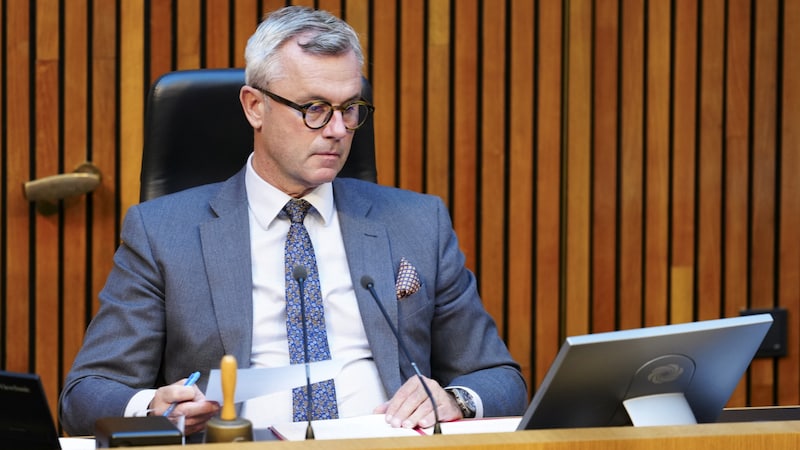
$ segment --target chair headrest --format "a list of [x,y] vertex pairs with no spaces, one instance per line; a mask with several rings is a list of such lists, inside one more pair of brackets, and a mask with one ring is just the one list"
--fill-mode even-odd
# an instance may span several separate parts
[[[253,131],[242,110],[239,100],[239,91],[244,82],[244,69],[198,69],[172,72],[161,76],[151,87],[147,100],[144,125],[145,131],[141,175],[140,201],[146,200],[199,185],[225,180],[242,168],[253,147]],[[355,132],[349,158],[339,176],[356,178],[377,182],[377,174],[375,161],[373,120],[371,114],[365,124]],[[371,101],[371,88],[368,81],[364,79],[363,97]]]

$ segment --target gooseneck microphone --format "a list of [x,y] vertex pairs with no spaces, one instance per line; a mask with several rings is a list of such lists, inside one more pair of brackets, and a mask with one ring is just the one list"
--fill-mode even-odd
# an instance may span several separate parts
[[437,409],[437,405],[429,388],[425,382],[421,373],[417,365],[411,357],[409,352],[404,344],[400,334],[394,325],[378,296],[374,286],[374,280],[370,277],[366,275],[361,278],[361,283],[362,287],[369,291],[372,297],[377,304],[382,314],[394,335],[401,350],[409,361],[415,372],[432,405],[435,421],[433,434],[441,434],[441,428]]
[[308,355],[308,343],[306,319],[305,308],[304,285],[307,278],[307,271],[304,266],[298,265],[293,267],[292,276],[298,284],[300,300],[300,313],[302,324],[302,332],[304,357],[306,380],[307,402],[306,406],[307,417],[306,440],[314,440],[315,437],[311,422],[312,422],[312,389],[310,379],[310,369]]

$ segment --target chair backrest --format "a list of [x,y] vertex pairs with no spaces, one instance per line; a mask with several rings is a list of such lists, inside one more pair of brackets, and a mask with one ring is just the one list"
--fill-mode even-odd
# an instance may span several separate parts
[[[198,69],[172,72],[162,76],[153,83],[148,95],[145,114],[144,144],[141,173],[140,201],[146,200],[199,185],[225,180],[242,168],[253,147],[253,130],[243,113],[239,100],[239,91],[244,82],[244,69]],[[377,181],[374,146],[373,120],[371,114],[365,124],[356,131],[348,160],[338,176]],[[362,95],[371,102],[371,87],[365,78]]]

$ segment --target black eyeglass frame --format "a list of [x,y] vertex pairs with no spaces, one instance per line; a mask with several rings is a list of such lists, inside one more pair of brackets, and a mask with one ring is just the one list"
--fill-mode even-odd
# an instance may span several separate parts
[[[346,129],[353,131],[363,126],[366,121],[369,114],[374,112],[375,108],[373,105],[362,99],[351,101],[341,105],[335,106],[326,101],[318,100],[301,105],[291,101],[268,90],[260,87],[251,85],[253,88],[258,90],[273,100],[290,107],[302,113],[303,122],[309,128],[313,130],[317,130],[325,127],[330,121],[335,111],[340,111],[344,114],[347,109],[354,105],[364,106],[367,110],[367,112],[356,127],[350,127],[345,124]],[[312,127],[307,121],[307,110],[315,105],[325,105],[330,108],[322,124],[316,127]]]

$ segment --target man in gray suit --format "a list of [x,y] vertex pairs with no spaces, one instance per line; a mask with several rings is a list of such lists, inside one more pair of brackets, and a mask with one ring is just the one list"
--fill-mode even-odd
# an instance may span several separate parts
[[[328,13],[290,6],[269,15],[250,39],[246,49],[246,85],[240,91],[240,102],[254,130],[254,150],[245,167],[227,181],[183,191],[134,206],[127,213],[112,271],[100,296],[101,305],[65,383],[60,402],[60,419],[67,433],[91,435],[96,418],[129,415],[142,411],[161,415],[172,403],[184,417],[187,434],[201,431],[220,406],[203,395],[210,370],[218,368],[222,355],[233,354],[241,367],[277,367],[296,362],[290,354],[292,326],[287,324],[288,298],[298,291],[297,281],[308,277],[306,292],[317,287],[324,309],[322,340],[328,340],[329,358],[343,365],[331,384],[332,418],[381,413],[392,426],[433,426],[434,412],[424,388],[383,317],[377,301],[382,301],[435,400],[439,420],[523,414],[527,399],[525,382],[479,298],[474,275],[466,267],[446,208],[439,198],[356,180],[335,178],[347,158],[354,132],[373,108],[360,99],[363,56],[353,28]],[[285,262],[287,235],[293,227],[283,206],[294,199],[305,199],[312,207],[303,220],[318,266],[296,273]],[[299,418],[293,392],[279,392],[247,402],[240,411],[258,427]],[[196,370],[202,374],[198,386],[183,386],[186,376]],[[362,279],[371,279],[378,299],[362,286]]]

